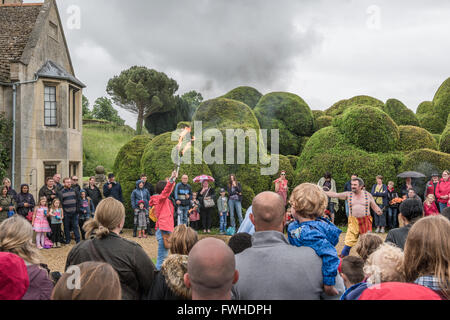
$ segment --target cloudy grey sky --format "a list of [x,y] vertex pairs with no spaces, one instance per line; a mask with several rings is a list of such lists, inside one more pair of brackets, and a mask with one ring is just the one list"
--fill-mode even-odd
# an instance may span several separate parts
[[[432,99],[439,86],[450,74],[450,0],[425,1],[353,0],[172,0],[57,0],[77,77],[86,84],[85,94],[92,104],[97,97],[106,96],[107,80],[134,65],[142,65],[164,72],[177,81],[180,87],[179,94],[196,89],[207,99],[221,95],[238,86],[245,85],[253,86],[264,94],[275,91],[285,91],[298,94],[314,109],[326,109],[339,100],[362,94],[370,95],[385,101],[390,98],[398,98],[414,111],[420,102]],[[118,108],[120,115],[135,128],[136,116]],[[80,28],[73,27],[74,8],[80,10]]]

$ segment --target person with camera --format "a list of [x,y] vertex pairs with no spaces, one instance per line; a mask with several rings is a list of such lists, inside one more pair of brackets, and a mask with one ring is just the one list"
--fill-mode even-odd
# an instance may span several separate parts
[[211,233],[212,218],[212,214],[214,210],[215,206],[214,197],[215,199],[215,193],[214,189],[209,186],[209,181],[205,180],[206,181],[202,181],[202,189],[197,196],[201,206],[201,213],[203,229],[203,233]]
[[123,198],[122,189],[120,183],[115,181],[115,175],[111,173],[111,174],[108,175],[108,182],[104,184],[103,189],[103,194],[105,198],[112,197],[117,200],[123,203]]

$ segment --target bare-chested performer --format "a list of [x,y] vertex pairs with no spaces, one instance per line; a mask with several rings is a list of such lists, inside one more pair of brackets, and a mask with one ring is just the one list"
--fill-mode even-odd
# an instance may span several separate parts
[[351,192],[336,193],[332,192],[325,192],[328,197],[333,198],[338,198],[342,200],[347,200],[349,208],[348,227],[345,239],[345,246],[340,255],[341,258],[349,255],[351,249],[357,242],[359,235],[361,235],[372,231],[372,218],[370,212],[371,207],[377,215],[383,215],[381,210],[374,200],[371,194],[363,189],[364,181],[360,178],[351,179]]

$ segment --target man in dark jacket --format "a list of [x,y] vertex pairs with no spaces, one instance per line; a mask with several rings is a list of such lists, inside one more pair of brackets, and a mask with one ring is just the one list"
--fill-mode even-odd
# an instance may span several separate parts
[[58,193],[58,197],[61,202],[61,207],[63,208],[64,216],[63,221],[65,237],[66,244],[69,244],[71,240],[70,232],[73,231],[75,235],[75,239],[76,243],[80,243],[80,234],[79,229],[78,216],[80,209],[80,193],[75,190],[71,187],[71,179],[66,177],[63,181],[65,187]]
[[61,177],[61,175],[57,173],[53,176],[54,184],[55,187],[57,192],[61,191],[62,190],[64,186],[60,183]]
[[[155,193],[153,185],[146,180],[148,179],[146,174],[142,174],[140,180],[144,182],[144,188],[147,189],[150,195],[150,197],[154,195]],[[150,219],[149,218],[149,222],[147,230],[147,234],[151,236],[155,234],[154,231],[155,226],[155,222]]]
[[39,190],[39,198],[44,197],[48,198],[47,199],[48,205],[49,207],[53,201],[57,196],[58,191],[56,186],[55,186],[53,178],[48,177],[46,180],[46,184]]
[[81,190],[80,184],[79,186],[78,182],[79,180],[77,176],[72,176],[71,181],[72,179],[72,188],[78,192],[79,194]]
[[155,193],[153,185],[147,181],[147,176],[148,175],[142,174],[140,178],[140,180],[144,182],[144,188],[146,188],[151,196]]
[[190,200],[192,196],[192,191],[191,187],[188,183],[188,175],[183,175],[181,179],[183,181],[176,185],[174,191],[174,195],[177,207],[178,221],[178,225],[184,224],[187,225],[188,221],[188,212],[190,208]]
[[400,205],[399,212],[400,210],[399,218],[404,222],[405,226],[400,228],[394,229],[389,231],[385,241],[391,243],[404,250],[404,246],[406,242],[407,236],[414,222],[421,218],[423,214],[423,206],[421,200],[413,199],[407,199]]
[[95,209],[103,198],[101,192],[97,186],[95,184],[95,177],[90,177],[88,187],[85,189],[87,193],[87,195],[92,201]]
[[117,200],[123,203],[123,198],[122,189],[120,183],[116,182],[114,174],[109,174],[108,177],[108,181],[103,187],[103,194],[105,198],[112,197]]

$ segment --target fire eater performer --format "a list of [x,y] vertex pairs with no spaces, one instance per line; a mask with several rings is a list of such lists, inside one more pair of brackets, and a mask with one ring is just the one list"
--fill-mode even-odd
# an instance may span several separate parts
[[378,215],[382,215],[382,211],[374,200],[371,194],[363,189],[364,185],[364,181],[360,178],[351,179],[351,192],[336,193],[334,192],[325,192],[326,195],[331,198],[337,198],[348,201],[349,208],[348,227],[345,239],[345,246],[340,255],[341,258],[349,255],[351,249],[357,242],[359,235],[361,235],[372,231],[372,217],[370,213],[370,207]]

